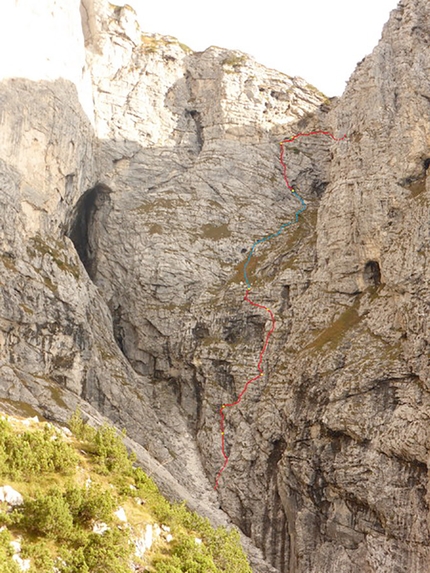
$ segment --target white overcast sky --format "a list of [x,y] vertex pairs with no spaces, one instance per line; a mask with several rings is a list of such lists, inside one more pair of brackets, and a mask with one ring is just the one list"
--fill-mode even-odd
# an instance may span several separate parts
[[202,51],[211,45],[240,50],[251,55],[262,64],[293,76],[300,76],[329,96],[341,95],[345,87],[345,83],[354,70],[357,63],[374,48],[380,37],[383,25],[388,19],[390,11],[397,6],[398,0],[214,0],[210,2],[198,0],[127,0],[139,14],[142,30],[176,37],[195,51]]

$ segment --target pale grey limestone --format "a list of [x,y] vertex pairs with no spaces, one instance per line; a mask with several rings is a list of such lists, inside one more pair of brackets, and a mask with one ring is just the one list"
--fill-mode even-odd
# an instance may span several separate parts
[[[78,404],[94,424],[106,417],[126,431],[140,461],[172,499],[183,499],[217,524],[233,523],[239,527],[256,573],[345,573],[422,572],[430,569],[428,492],[429,420],[430,411],[428,346],[429,256],[429,44],[430,8],[425,0],[406,0],[394,11],[374,52],[358,65],[341,100],[331,102],[302,80],[268,70],[243,54],[213,47],[195,54],[172,38],[141,33],[132,9],[86,0],[81,5],[86,57],[85,78],[91,77],[92,111],[81,87],[68,81],[3,80],[0,91],[0,240],[0,394],[2,405],[14,411],[31,408],[63,423]],[[321,135],[284,145],[289,178],[309,206],[299,223],[258,248],[249,272],[254,300],[273,309],[278,324],[264,363],[264,376],[250,387],[241,404],[227,413],[226,439],[230,460],[217,493],[212,487],[221,464],[219,406],[234,399],[254,374],[264,335],[270,325],[266,315],[244,303],[243,264],[252,243],[292,219],[300,205],[284,184],[279,158],[279,141],[287,136],[317,129],[328,130],[347,140],[336,143]]]

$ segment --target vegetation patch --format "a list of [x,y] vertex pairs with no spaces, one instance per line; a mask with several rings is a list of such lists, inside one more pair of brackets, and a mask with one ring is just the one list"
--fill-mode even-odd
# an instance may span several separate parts
[[330,100],[324,93],[319,90],[314,86],[312,84],[306,83],[306,89],[321,98],[326,105],[330,105]]
[[142,47],[144,52],[148,54],[152,53],[156,53],[158,49],[171,44],[179,46],[182,50],[184,52],[188,54],[192,53],[193,51],[190,47],[185,44],[180,42],[175,38],[171,36],[159,36],[141,33],[141,37]]
[[245,64],[248,58],[244,55],[240,55],[232,53],[223,60],[222,65],[225,67],[229,67],[234,69],[229,71],[232,73],[232,71],[237,72],[239,71],[241,67]]
[[359,324],[363,317],[358,314],[357,307],[359,303],[359,299],[357,298],[353,305],[349,307],[328,327],[319,334],[313,342],[306,346],[305,350],[315,349],[316,350],[320,350],[324,345],[328,344],[334,349],[345,336],[346,332],[352,329]]
[[187,205],[186,201],[180,198],[175,198],[169,199],[161,198],[151,202],[146,202],[132,210],[140,214],[148,214],[154,212],[159,213],[168,212]]
[[73,275],[76,280],[79,280],[80,274],[78,265],[72,263],[72,264],[64,260],[64,250],[62,245],[58,241],[56,247],[49,245],[38,235],[37,235],[29,240],[30,242],[34,250],[33,250],[31,248],[27,249],[30,256],[34,256],[34,251],[39,252],[42,256],[47,255],[52,259],[61,271],[68,272]]
[[201,227],[201,233],[202,237],[213,240],[220,240],[224,238],[228,238],[231,236],[231,232],[227,224],[219,225],[218,226],[209,224],[206,224]]
[[34,314],[34,311],[26,305],[24,303],[20,303],[19,305],[22,310],[27,314],[32,315]]
[[55,472],[67,474],[72,472],[78,460],[75,450],[61,438],[58,433],[51,425],[45,424],[42,429],[34,431],[28,430],[21,432],[16,432],[6,419],[0,419],[0,476],[8,478],[14,481],[29,480],[42,473]]
[[8,253],[1,253],[0,255],[0,259],[2,262],[5,268],[6,268],[13,271],[17,271],[17,269],[15,263],[15,258],[12,254]]
[[414,199],[415,198],[422,194],[426,191],[426,184],[425,179],[420,179],[422,180],[415,181],[408,186],[409,191],[410,189],[411,195]]
[[96,347],[97,348],[99,352],[101,358],[105,361],[107,361],[115,359],[115,355],[108,350],[104,347],[100,345]]
[[318,210],[312,210],[308,208],[305,212],[299,215],[299,219],[298,223],[293,223],[292,228],[287,238],[285,243],[283,243],[285,250],[292,250],[296,243],[300,242],[302,240],[312,233],[314,233],[316,229],[318,214]]
[[159,234],[159,235],[163,234],[163,227],[159,224],[158,224],[155,223],[150,226],[148,231],[150,235]]
[[58,289],[57,285],[55,285],[49,277],[43,277],[43,281],[45,285],[51,292],[55,294],[58,293]]
[[55,385],[51,385],[49,388],[50,394],[51,392],[51,397],[55,404],[67,410],[67,405],[63,399],[62,396],[62,391],[58,386],[56,383]]
[[[246,258],[237,265],[236,269],[234,274],[228,282],[231,283],[239,284],[244,281],[244,270],[248,255],[246,255]],[[253,254],[247,267],[247,274],[250,280],[252,276],[252,282],[254,282],[254,276],[257,269],[261,263],[262,259],[262,255],[258,256],[254,255]]]
[[146,54],[156,53],[158,48],[159,44],[155,37],[142,34],[141,39],[143,50]]
[[[294,268],[297,257],[297,253],[296,248],[300,242],[307,238],[311,241],[316,239],[315,231],[318,215],[317,210],[308,210],[299,216],[299,222],[287,227],[279,236],[273,239],[276,243],[276,248],[285,253],[279,260],[279,270],[281,271],[287,268]],[[269,254],[268,250],[264,250],[268,243],[263,243],[258,245],[253,255],[247,267],[247,275],[253,285],[259,284],[258,270],[265,270],[264,264]],[[234,274],[229,281],[230,285],[232,283],[238,284],[244,281],[244,268],[248,254],[246,254],[244,259],[237,265]],[[294,220],[294,214],[291,219]]]
[[178,44],[184,52],[189,54],[194,52],[193,51],[188,45],[187,45],[181,42],[178,42]]
[[[156,485],[135,463],[135,456],[127,451],[120,436],[115,429],[106,425],[96,430],[83,422],[80,412],[76,412],[69,421],[70,432],[58,429],[50,424],[23,421],[16,418],[0,418],[0,477],[24,497],[18,504],[0,503],[0,573],[17,573],[21,570],[14,559],[26,560],[30,573],[128,573],[134,571],[154,573],[252,573],[239,542],[239,533],[221,528],[213,529],[207,520],[188,510],[184,504],[170,504],[160,493]],[[159,537],[142,552],[136,550],[149,526],[169,534]]]
[[412,198],[417,199],[421,202],[425,198],[426,194],[426,179],[428,166],[427,159],[424,163],[424,171],[419,174],[410,176],[402,179],[398,181],[398,185],[399,185],[410,192]]
[[2,398],[0,400],[0,411],[6,411],[11,414],[23,417],[31,418],[40,415],[31,405],[26,402],[19,401]]

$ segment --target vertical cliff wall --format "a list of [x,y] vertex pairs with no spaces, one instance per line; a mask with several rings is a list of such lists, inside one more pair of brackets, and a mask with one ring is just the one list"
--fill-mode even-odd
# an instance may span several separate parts
[[[428,335],[428,169],[430,164],[428,83],[430,10],[424,0],[404,0],[392,14],[375,51],[358,65],[341,100],[331,102],[305,81],[268,70],[244,54],[213,47],[196,54],[173,38],[141,33],[133,10],[98,0],[73,3],[51,1],[52,11],[40,9],[28,20],[31,38],[47,37],[38,70],[28,70],[25,57],[2,65],[0,152],[1,249],[0,394],[4,407],[18,409],[30,405],[48,417],[64,420],[78,403],[94,420],[103,415],[127,431],[143,462],[170,496],[183,498],[217,523],[235,523],[241,530],[256,572],[300,573],[423,572],[428,565]],[[278,158],[280,139],[298,132],[321,129],[349,137],[336,145],[317,135],[284,147],[289,177],[308,205],[298,224],[258,250],[249,272],[255,299],[273,310],[278,324],[264,366],[265,374],[227,418],[226,437],[230,460],[216,493],[212,486],[221,463],[219,405],[234,400],[254,370],[268,324],[266,315],[243,304],[243,264],[252,243],[294,217],[297,202],[285,186]],[[20,1],[9,14],[31,14],[26,3]],[[55,19],[56,37],[42,35]]]

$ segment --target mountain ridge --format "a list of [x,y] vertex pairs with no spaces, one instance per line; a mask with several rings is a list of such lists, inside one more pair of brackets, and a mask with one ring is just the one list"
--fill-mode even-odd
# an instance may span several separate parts
[[[215,525],[233,523],[240,529],[254,570],[259,573],[333,573],[423,571],[428,563],[427,537],[428,383],[427,335],[428,275],[427,248],[429,135],[427,90],[429,9],[424,0],[404,0],[392,14],[377,47],[356,69],[341,99],[328,100],[304,81],[268,70],[243,54],[216,48],[193,54],[174,40],[142,35],[133,10],[98,0],[67,4],[75,30],[70,37],[59,24],[58,52],[73,59],[50,67],[42,57],[39,80],[4,79],[1,84],[1,248],[0,397],[10,409],[25,404],[62,423],[78,405],[95,424],[108,420],[125,428],[142,465],[171,499],[186,499],[191,508],[210,518]],[[219,446],[219,405],[234,400],[253,367],[267,329],[266,317],[243,306],[242,266],[254,240],[277,228],[294,213],[294,197],[286,188],[278,158],[279,141],[295,134],[323,129],[349,138],[333,148],[316,137],[299,143],[286,152],[290,179],[308,204],[299,226],[257,254],[259,264],[250,269],[258,301],[274,310],[277,324],[260,385],[251,388],[246,400],[229,419],[229,465],[217,494],[212,485],[222,458]],[[49,18],[41,5],[40,18]]]

